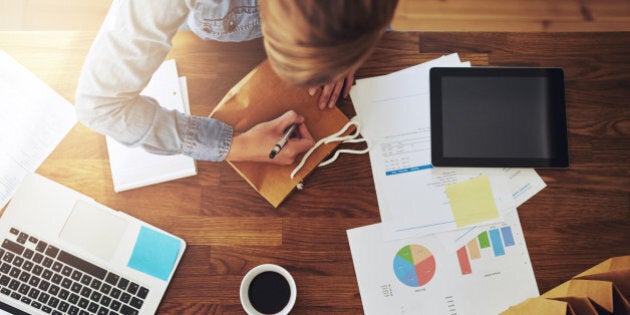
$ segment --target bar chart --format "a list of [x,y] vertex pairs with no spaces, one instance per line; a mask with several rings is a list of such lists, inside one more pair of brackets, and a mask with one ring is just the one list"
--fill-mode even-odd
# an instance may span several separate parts
[[510,247],[515,245],[514,236],[510,226],[502,226],[490,228],[481,232],[456,251],[461,273],[463,275],[471,274],[473,272],[472,261],[481,260],[482,258],[489,259],[506,255],[506,250]]

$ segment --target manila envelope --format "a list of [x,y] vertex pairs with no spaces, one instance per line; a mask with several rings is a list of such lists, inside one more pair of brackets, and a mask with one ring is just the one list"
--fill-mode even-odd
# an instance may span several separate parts
[[[343,128],[350,120],[337,108],[321,110],[317,106],[321,91],[312,97],[308,93],[308,89],[291,86],[281,80],[270,67],[269,61],[265,60],[248,74],[230,90],[209,116],[231,125],[235,132],[244,132],[259,123],[274,119],[291,109],[305,117],[305,123],[314,138],[315,142],[336,132]],[[288,196],[301,181],[317,167],[319,163],[329,155],[340,143],[323,144],[312,153],[301,170],[291,180],[290,175],[295,166],[300,162],[302,155],[298,157],[294,165],[280,166],[268,163],[252,162],[228,162],[244,179],[270,203],[276,208]],[[352,127],[347,133],[353,132]]]

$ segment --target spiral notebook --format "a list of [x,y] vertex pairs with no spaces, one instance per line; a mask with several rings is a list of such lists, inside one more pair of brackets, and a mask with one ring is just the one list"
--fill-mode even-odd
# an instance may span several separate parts
[[[271,68],[269,62],[265,60],[248,74],[228,92],[210,116],[231,125],[236,133],[245,131],[259,123],[271,120],[292,109],[305,117],[305,122],[315,141],[328,136],[342,129],[349,121],[348,117],[338,108],[319,110],[317,104],[321,92],[313,96],[308,95],[308,89],[291,86],[281,80]],[[228,162],[252,187],[274,207],[278,207],[282,202],[296,187],[307,176],[338,146],[339,142],[321,145],[311,154],[305,164],[293,179],[289,176],[301,158],[300,155],[294,165],[282,166],[267,163],[247,162]]]

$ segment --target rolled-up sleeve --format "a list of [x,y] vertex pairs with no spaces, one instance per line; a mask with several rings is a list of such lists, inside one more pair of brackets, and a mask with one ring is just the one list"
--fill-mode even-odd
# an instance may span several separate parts
[[76,96],[76,109],[79,119],[83,124],[128,146],[140,146],[150,152],[158,154],[184,154],[200,160],[220,161],[225,159],[230,147],[232,138],[232,127],[212,118],[189,115],[162,107],[155,100],[139,95],[170,50],[173,37],[188,15],[193,4],[191,0],[168,0],[162,1],[140,0],[115,0],[86,58],[79,80]]

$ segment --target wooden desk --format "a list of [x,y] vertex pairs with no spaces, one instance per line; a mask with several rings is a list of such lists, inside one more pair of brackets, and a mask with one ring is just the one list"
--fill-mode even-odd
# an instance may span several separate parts
[[[344,155],[334,164],[313,173],[305,184],[305,190],[289,197],[279,209],[273,209],[225,163],[198,162],[199,176],[117,194],[113,191],[104,137],[78,124],[39,169],[39,173],[90,196],[110,207],[121,210],[184,238],[189,246],[160,308],[162,314],[241,313],[238,290],[242,276],[257,264],[274,263],[285,266],[294,276],[299,290],[294,313],[359,314],[362,308],[345,230],[380,221],[368,156]],[[565,69],[571,165],[568,170],[537,170],[549,186],[518,209],[540,291],[544,292],[608,257],[630,254],[630,33],[387,33],[370,59],[358,73],[359,78],[388,73],[452,52],[459,52],[463,60],[472,60],[473,65],[547,66]],[[187,76],[192,114],[207,115],[230,87],[265,57],[260,39],[241,44],[202,42],[188,32],[177,35],[171,57],[176,57],[180,74]],[[0,32],[0,46],[69,100],[73,101],[79,71],[94,33],[78,32]],[[352,112],[350,104],[343,104],[343,111]]]

